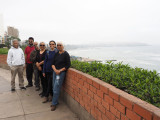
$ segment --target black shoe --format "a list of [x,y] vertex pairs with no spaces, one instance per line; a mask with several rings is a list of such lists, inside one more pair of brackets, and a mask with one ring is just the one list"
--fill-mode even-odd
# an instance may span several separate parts
[[26,90],[26,88],[24,87],[20,87],[21,90]]
[[10,90],[13,92],[16,90],[13,88]]
[[27,85],[26,88],[28,87],[32,87],[34,85]]
[[41,96],[43,93],[42,92],[38,95]]

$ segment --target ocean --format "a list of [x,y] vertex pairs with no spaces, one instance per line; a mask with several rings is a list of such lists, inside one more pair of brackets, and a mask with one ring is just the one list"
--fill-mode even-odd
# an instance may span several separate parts
[[137,67],[146,69],[151,70],[156,70],[159,74],[160,72],[160,47],[155,45],[147,45],[145,46],[116,46],[98,47],[85,47],[81,48],[81,47],[74,49],[68,50],[69,54],[71,55],[88,58],[98,60],[102,60],[100,61],[104,62],[107,60],[116,60],[115,63],[119,62],[123,62],[123,64],[128,64],[132,67]]

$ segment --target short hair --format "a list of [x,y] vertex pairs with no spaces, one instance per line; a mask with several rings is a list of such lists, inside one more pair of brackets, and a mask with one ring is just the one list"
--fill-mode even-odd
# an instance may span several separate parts
[[16,40],[19,44],[19,41],[16,39],[13,39],[12,42],[13,44]]
[[55,46],[56,44],[57,43],[53,40],[52,40],[48,43],[51,44],[49,43],[54,42]]
[[28,38],[34,41],[34,38],[32,37],[30,37]]
[[39,45],[40,47],[41,43],[45,43],[44,44],[46,47],[45,42],[40,42]]
[[64,44],[60,41],[58,43],[57,41],[57,46],[59,44],[63,46],[64,48]]

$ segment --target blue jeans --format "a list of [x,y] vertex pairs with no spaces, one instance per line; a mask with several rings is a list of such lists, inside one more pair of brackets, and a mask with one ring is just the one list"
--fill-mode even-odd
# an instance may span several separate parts
[[53,70],[53,94],[52,105],[57,105],[58,103],[58,99],[60,95],[60,92],[63,82],[64,81],[66,72],[64,71],[59,74],[60,78],[58,81],[56,78],[56,74]]

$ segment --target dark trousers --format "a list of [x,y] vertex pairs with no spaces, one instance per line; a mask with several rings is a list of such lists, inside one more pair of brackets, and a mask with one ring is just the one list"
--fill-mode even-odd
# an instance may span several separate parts
[[46,78],[46,82],[45,82],[47,90],[45,96],[45,97],[49,97],[49,95],[53,96],[52,86],[53,72],[48,72],[46,73],[45,74]]
[[26,70],[26,77],[28,81],[28,85],[33,85],[32,79],[33,75],[33,64],[31,63],[27,63]]
[[35,85],[36,87],[40,87],[39,74],[38,70],[35,66],[34,68],[34,72],[35,80]]
[[39,71],[39,75],[41,80],[42,90],[42,95],[46,95],[45,94],[47,90],[46,86],[46,82],[45,77],[43,77],[42,71]]

